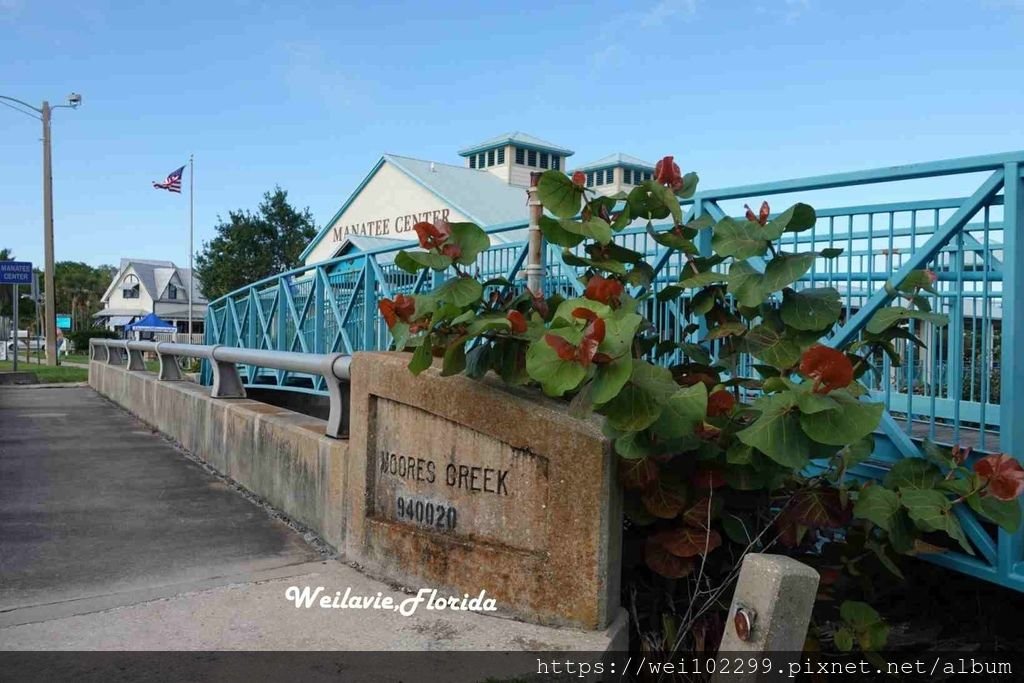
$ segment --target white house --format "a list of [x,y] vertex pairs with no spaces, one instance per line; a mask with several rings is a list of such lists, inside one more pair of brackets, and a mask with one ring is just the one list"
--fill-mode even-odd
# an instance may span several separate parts
[[189,288],[192,287],[192,306],[193,334],[202,334],[208,300],[201,294],[198,282],[188,268],[180,268],[170,261],[123,258],[113,280],[101,299],[104,308],[93,315],[96,320],[109,329],[119,331],[126,325],[152,313],[176,327],[179,333],[188,333],[189,309]]

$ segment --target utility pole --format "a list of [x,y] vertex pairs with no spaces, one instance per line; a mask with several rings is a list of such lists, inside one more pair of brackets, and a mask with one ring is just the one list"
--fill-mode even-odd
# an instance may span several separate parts
[[67,104],[51,106],[47,101],[43,101],[41,108],[37,108],[21,100],[0,94],[0,99],[19,105],[12,108],[31,117],[39,119],[42,123],[43,160],[44,256],[45,311],[43,315],[45,322],[46,346],[46,357],[47,365],[57,365],[54,270],[54,243],[52,193],[52,175],[50,122],[53,108],[66,108],[75,109],[82,104],[82,96],[73,92],[67,97]]
[[44,318],[46,342],[46,362],[49,367],[57,364],[55,304],[54,263],[54,244],[52,180],[51,139],[51,109],[48,101],[44,101],[40,110],[43,130],[43,192],[44,214],[44,281],[45,307]]

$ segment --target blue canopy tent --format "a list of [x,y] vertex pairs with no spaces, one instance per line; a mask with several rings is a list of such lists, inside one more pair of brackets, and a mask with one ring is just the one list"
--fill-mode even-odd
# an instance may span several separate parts
[[125,332],[135,331],[133,332],[175,332],[177,327],[163,320],[154,313],[151,313],[141,319],[124,327]]

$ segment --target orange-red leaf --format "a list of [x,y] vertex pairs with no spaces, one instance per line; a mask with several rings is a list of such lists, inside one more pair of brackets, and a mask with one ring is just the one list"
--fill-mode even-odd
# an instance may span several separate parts
[[578,349],[565,339],[557,335],[549,334],[545,334],[545,342],[556,351],[557,355],[563,360],[569,361],[573,361],[577,360],[578,354]]
[[572,175],[571,179],[574,184],[579,187],[584,187],[586,180],[586,176],[584,172],[580,171],[575,171]]
[[605,278],[599,275],[595,274],[588,280],[584,295],[585,298],[599,302],[608,305],[617,306],[624,289],[621,282],[615,279]]
[[683,183],[680,167],[674,163],[674,156],[664,156],[656,165],[654,174],[654,178],[657,183],[668,186],[675,190],[679,189]]
[[709,497],[705,495],[699,499],[685,511],[682,517],[683,523],[687,526],[699,528],[706,528],[709,526],[714,510]]
[[854,369],[848,357],[842,352],[820,344],[816,344],[805,351],[801,359],[800,368],[801,373],[815,380],[813,390],[817,393],[827,393],[833,390],[848,386],[853,380]]
[[415,311],[415,298],[408,296],[399,293],[394,300],[386,299],[381,299],[378,303],[378,307],[386,322],[390,330],[400,320],[409,323]]
[[511,331],[515,334],[521,334],[527,332],[527,321],[521,312],[517,310],[512,310],[507,313],[507,318],[511,326]]
[[659,470],[657,464],[649,457],[636,460],[619,459],[619,477],[624,489],[638,491],[650,490],[659,480]]
[[704,467],[696,470],[691,479],[691,482],[695,489],[700,491],[717,488],[726,485],[726,480],[724,474],[719,470]]
[[716,417],[730,414],[736,403],[735,397],[725,389],[721,389],[712,393],[708,397],[708,403],[707,414],[711,417]]
[[663,548],[670,553],[679,557],[692,557],[709,553],[719,547],[722,542],[721,536],[716,530],[685,526],[651,535]]
[[419,239],[420,246],[425,249],[438,249],[447,240],[450,235],[450,226],[447,221],[439,220],[432,224],[424,221],[415,224],[413,227]]
[[664,519],[673,519],[679,514],[685,503],[684,497],[659,485],[641,495],[641,500],[646,510],[656,517]]
[[664,577],[674,579],[682,578],[688,575],[694,570],[696,563],[694,559],[679,557],[668,552],[652,537],[648,537],[645,546],[645,562],[651,570]]
[[1024,469],[1017,460],[1006,454],[988,456],[977,461],[974,465],[974,471],[988,483],[983,493],[999,500],[1008,501],[1018,498],[1024,491]]
[[758,219],[758,223],[763,226],[767,223],[770,213],[770,209],[768,201],[763,201],[759,211]]

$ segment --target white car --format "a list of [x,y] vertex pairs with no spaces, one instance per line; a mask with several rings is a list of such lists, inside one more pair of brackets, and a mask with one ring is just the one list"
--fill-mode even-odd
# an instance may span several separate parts
[[[19,337],[17,341],[19,350],[23,352],[26,350],[33,351],[40,351],[45,350],[45,337],[38,336],[34,337]],[[15,346],[14,339],[9,339],[6,344],[9,353],[13,354]]]

